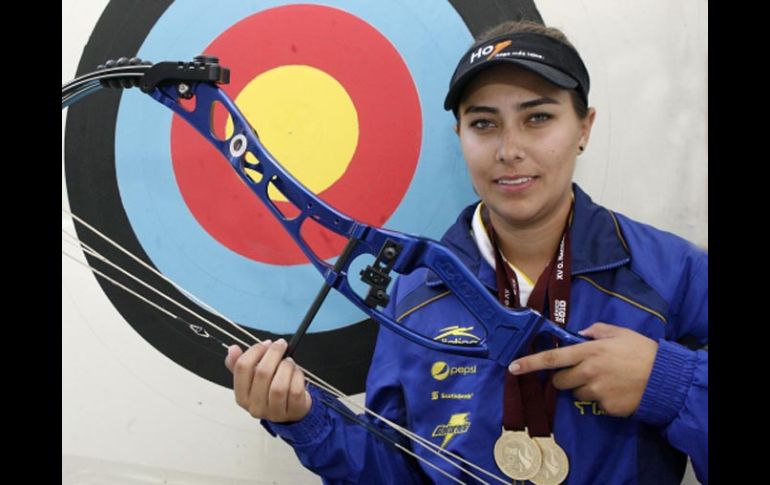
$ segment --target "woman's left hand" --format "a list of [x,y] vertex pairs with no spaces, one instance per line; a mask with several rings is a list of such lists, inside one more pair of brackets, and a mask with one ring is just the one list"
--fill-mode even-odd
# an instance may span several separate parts
[[596,323],[579,333],[584,336],[594,338],[592,341],[541,352],[515,360],[508,369],[514,374],[519,375],[545,369],[561,369],[554,374],[553,381],[555,388],[563,390],[572,389],[576,398],[585,401],[597,401],[605,412],[612,416],[625,417],[629,416],[637,410],[651,373],[658,347],[658,342],[632,330],[604,323]]

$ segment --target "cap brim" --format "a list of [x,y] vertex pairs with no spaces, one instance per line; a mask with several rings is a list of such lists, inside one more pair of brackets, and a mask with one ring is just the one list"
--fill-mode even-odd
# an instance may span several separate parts
[[462,93],[469,82],[481,71],[495,65],[506,64],[511,64],[519,66],[532,72],[542,77],[548,81],[564,89],[573,89],[578,87],[578,83],[575,79],[559,70],[548,65],[523,59],[515,58],[498,58],[482,63],[467,71],[458,79],[454,83],[451,89],[445,98],[444,107],[447,110],[455,110],[459,102],[459,98]]

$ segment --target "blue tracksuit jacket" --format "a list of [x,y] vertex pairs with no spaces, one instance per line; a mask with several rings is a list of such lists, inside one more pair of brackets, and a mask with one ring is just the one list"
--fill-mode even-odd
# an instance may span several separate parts
[[[603,414],[597,403],[577,401],[570,391],[559,392],[554,429],[555,438],[570,458],[569,484],[680,484],[689,454],[700,482],[708,483],[708,451],[707,254],[681,238],[634,221],[598,206],[575,184],[575,212],[571,228],[572,260],[572,305],[567,329],[576,332],[598,321],[628,327],[660,342],[653,370],[639,409],[631,418],[616,418]],[[505,477],[494,462],[493,447],[502,430],[502,396],[505,369],[492,361],[440,353],[417,346],[382,327],[367,381],[366,406],[500,477]],[[313,388],[314,403],[307,417],[293,424],[262,423],[293,446],[301,462],[330,483],[447,483],[447,478],[382,441],[373,434],[320,404],[321,392]],[[483,329],[433,274],[423,268],[395,282],[388,311],[403,324],[433,338],[451,343],[474,342],[483,336]],[[495,272],[480,255],[470,230],[474,206],[467,207],[442,239],[495,295]],[[401,440],[407,447],[469,484],[476,481],[445,463],[423,448]],[[366,418],[372,425],[395,437],[379,420]]]

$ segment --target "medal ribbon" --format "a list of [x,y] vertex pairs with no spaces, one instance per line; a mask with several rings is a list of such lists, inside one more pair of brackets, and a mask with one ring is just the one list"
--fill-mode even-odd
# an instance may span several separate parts
[[[557,391],[552,382],[553,371],[547,371],[543,385],[538,374],[528,374],[516,376],[506,371],[503,401],[503,425],[505,430],[522,431],[526,428],[530,436],[549,437],[553,429]],[[572,216],[572,207],[555,255],[538,279],[528,301],[527,306],[549,316],[555,322],[564,328],[567,322],[570,296],[571,272],[571,260],[569,238],[569,226]],[[496,276],[499,302],[509,307],[521,308],[519,283],[515,272],[503,258],[497,242],[497,238],[488,215],[487,208],[482,208],[482,217],[488,232],[492,245],[496,263]],[[535,352],[534,343],[529,352]],[[558,346],[558,341],[553,339],[554,346]]]

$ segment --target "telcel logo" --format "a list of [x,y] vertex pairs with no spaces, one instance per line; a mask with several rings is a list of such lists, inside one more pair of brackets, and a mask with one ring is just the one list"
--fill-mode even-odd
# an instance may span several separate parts
[[477,370],[477,365],[463,366],[449,366],[445,361],[436,361],[431,368],[431,374],[434,379],[442,381],[451,376],[458,375],[463,375],[476,374]]

